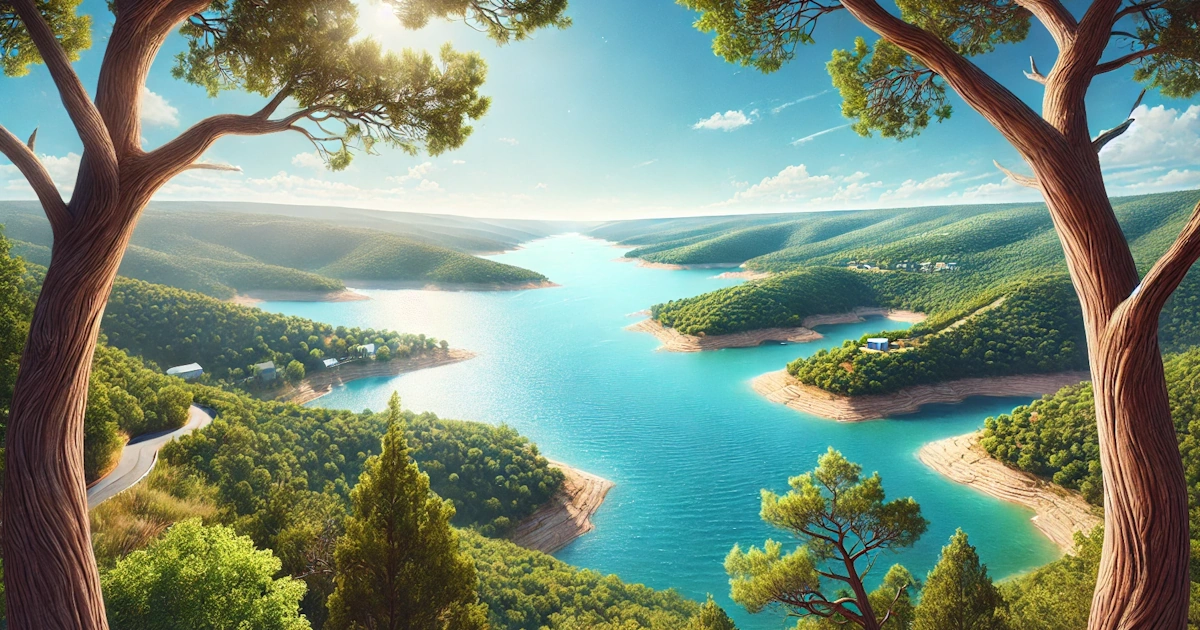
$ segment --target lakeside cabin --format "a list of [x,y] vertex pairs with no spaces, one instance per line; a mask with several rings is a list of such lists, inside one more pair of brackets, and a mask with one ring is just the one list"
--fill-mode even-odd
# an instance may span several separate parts
[[338,360],[334,358],[328,358],[323,360],[324,367],[328,369],[335,367],[339,364]]
[[867,343],[867,349],[880,352],[887,352],[890,348],[890,342],[888,338],[868,338]]
[[270,382],[275,380],[277,376],[277,372],[275,364],[271,361],[260,363],[253,366],[259,379],[264,382]]
[[203,368],[197,363],[193,363],[169,368],[165,373],[170,376],[177,376],[187,381],[191,381],[199,378],[204,375]]

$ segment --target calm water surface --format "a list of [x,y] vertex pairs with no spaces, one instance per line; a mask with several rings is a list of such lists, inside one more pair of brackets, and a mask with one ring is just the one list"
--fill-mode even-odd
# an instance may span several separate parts
[[695,295],[739,282],[712,277],[717,272],[649,269],[616,260],[624,250],[576,235],[543,239],[492,259],[540,271],[562,287],[516,292],[363,291],[373,300],[347,303],[266,303],[262,308],[340,325],[385,328],[432,335],[479,354],[470,361],[404,375],[364,380],[341,387],[314,403],[332,408],[383,409],[392,390],[399,391],[407,408],[435,411],[439,416],[509,424],[538,443],[544,454],[615,481],[616,485],[594,520],[598,528],[555,555],[562,560],[658,588],[674,587],[697,600],[711,592],[745,630],[765,630],[794,626],[770,611],[751,617],[730,602],[722,560],[733,544],[760,544],[768,537],[787,536],[764,525],[758,517],[761,487],[785,492],[788,478],[814,467],[817,456],[831,444],[869,471],[880,471],[890,496],[915,496],[932,526],[914,548],[880,560],[879,578],[892,562],[901,562],[922,579],[957,526],[967,531],[994,576],[1008,576],[1054,559],[1057,550],[1029,522],[1030,513],[945,480],[919,463],[916,453],[922,443],[978,429],[987,416],[1005,412],[1028,399],[978,398],[959,405],[931,405],[918,414],[877,422],[841,424],[809,416],[762,399],[750,389],[749,380],[790,360],[898,323],[879,320],[818,328],[827,337],[812,343],[693,353],[656,352],[656,338],[624,329],[641,317],[631,315],[659,302]]

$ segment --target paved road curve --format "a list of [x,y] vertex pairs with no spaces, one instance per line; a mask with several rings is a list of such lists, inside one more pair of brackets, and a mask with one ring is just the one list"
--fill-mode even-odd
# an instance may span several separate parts
[[143,479],[153,468],[157,460],[158,451],[171,440],[206,426],[213,421],[212,411],[194,405],[189,408],[189,421],[181,428],[139,436],[130,441],[123,449],[120,460],[115,469],[88,489],[87,494],[89,510],[106,500],[127,489]]

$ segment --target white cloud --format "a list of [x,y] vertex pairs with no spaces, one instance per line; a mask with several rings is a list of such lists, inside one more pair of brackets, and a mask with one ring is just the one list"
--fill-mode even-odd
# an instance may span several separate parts
[[434,170],[434,165],[430,162],[423,163],[409,167],[405,175],[388,177],[388,181],[402,184],[409,181],[422,180],[423,184],[428,175]]
[[322,158],[314,152],[305,152],[295,155],[290,162],[295,166],[302,168],[320,171],[326,170],[326,164]]
[[440,185],[435,181],[423,179],[416,189],[417,191],[426,192],[444,192]]
[[1101,162],[1106,169],[1141,167],[1152,165],[1175,166],[1186,166],[1200,163],[1200,105],[1191,105],[1184,113],[1160,105],[1152,108],[1141,105],[1130,115],[1135,121],[1126,132],[1109,143],[1100,153]]
[[[72,152],[62,157],[50,155],[40,155],[39,159],[52,179],[63,194],[69,194],[73,188],[78,172],[81,161],[81,155]],[[32,193],[32,188],[16,166],[12,164],[0,164],[0,185],[4,190],[26,192]]]
[[457,159],[452,160],[452,165],[461,165],[466,164],[466,160]]
[[772,114],[778,114],[788,108],[797,104],[812,100],[829,93],[832,90],[825,90],[816,94],[808,95],[792,101],[787,102],[772,108]]
[[165,98],[143,86],[142,91],[141,114],[141,123],[150,126],[177,127],[180,123],[178,116],[179,110],[168,102]]
[[535,190],[544,190],[548,188],[548,185],[544,183],[538,182],[534,187]]
[[916,197],[920,198],[928,196],[932,193],[939,193],[950,187],[964,173],[960,171],[938,174],[923,180],[908,179],[896,188],[886,191],[880,195],[880,202],[904,200]]
[[757,110],[752,111],[750,117],[740,110],[731,110],[724,113],[715,113],[709,118],[700,120],[691,127],[697,129],[731,131],[752,124],[752,117],[756,114]]
[[503,143],[508,144],[511,146],[515,146],[519,145],[519,141],[517,139],[509,137],[501,137],[497,139]]
[[848,123],[823,130],[795,140],[790,143],[793,146],[799,146],[815,139],[816,138],[833,132],[850,126]]
[[659,161],[658,158],[649,160],[637,164],[632,167],[636,169],[641,168],[657,163]]
[[848,202],[865,199],[869,191],[881,187],[883,183],[866,181],[869,175],[860,171],[847,176],[810,174],[805,164],[787,166],[776,175],[764,178],[758,183],[738,192],[731,199],[716,205],[743,205],[803,204],[809,208],[824,208],[838,207]]

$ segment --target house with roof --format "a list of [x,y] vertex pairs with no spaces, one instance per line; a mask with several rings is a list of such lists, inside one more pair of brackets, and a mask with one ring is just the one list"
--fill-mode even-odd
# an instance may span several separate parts
[[325,368],[331,368],[335,367],[340,364],[336,358],[328,358],[323,360],[323,364]]
[[191,381],[199,378],[204,375],[203,368],[197,363],[193,363],[169,368],[166,372],[167,375],[180,377],[186,381]]
[[263,382],[269,382],[274,381],[277,377],[277,372],[275,364],[271,361],[264,362],[254,365],[254,371],[258,378]]
[[868,338],[866,347],[869,350],[881,352],[887,352],[890,348],[890,342],[888,338]]

